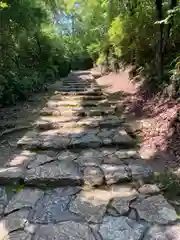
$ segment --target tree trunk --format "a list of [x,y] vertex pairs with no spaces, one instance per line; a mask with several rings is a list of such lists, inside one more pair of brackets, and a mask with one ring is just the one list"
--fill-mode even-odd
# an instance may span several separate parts
[[[167,25],[165,37],[164,44],[164,51],[165,51],[167,47],[169,42],[171,29],[173,25],[173,16],[171,16],[171,18],[169,20],[169,24]],[[169,10],[173,10],[177,5],[177,0],[170,0],[169,6]]]
[[[160,24],[159,25],[159,39],[158,43],[159,47],[157,54],[158,68],[157,70],[160,82],[162,80],[164,73],[164,64],[163,47],[163,38],[164,24],[162,23]],[[157,17],[158,21],[162,21],[163,19],[162,4],[162,0],[157,0],[155,1],[156,7]]]

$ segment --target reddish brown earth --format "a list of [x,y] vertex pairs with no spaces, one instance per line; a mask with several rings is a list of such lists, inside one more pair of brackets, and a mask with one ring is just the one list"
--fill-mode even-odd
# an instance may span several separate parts
[[180,123],[176,121],[177,112],[180,110],[180,105],[174,100],[169,99],[161,96],[161,95],[152,96],[151,92],[147,88],[143,87],[143,80],[140,85],[136,83],[129,79],[129,69],[127,69],[119,74],[111,73],[96,80],[102,86],[106,86],[105,90],[110,96],[116,95],[116,98],[120,92],[127,93],[125,94],[129,96],[123,96],[123,105],[124,113],[132,124],[134,124],[136,132],[140,137],[140,152],[144,158],[146,158],[156,171],[162,171],[168,168],[176,168],[180,167]]

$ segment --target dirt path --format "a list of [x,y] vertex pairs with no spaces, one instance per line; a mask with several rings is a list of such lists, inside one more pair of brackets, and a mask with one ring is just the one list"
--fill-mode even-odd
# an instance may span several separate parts
[[102,77],[96,80],[100,86],[107,85],[106,91],[108,94],[109,98],[113,98],[118,100],[123,93],[125,97],[123,101],[125,115],[130,121],[134,129],[141,139],[141,145],[140,151],[143,157],[147,159],[155,171],[163,171],[171,168],[176,169],[180,166],[180,124],[175,121],[178,111],[180,111],[180,102],[179,105],[176,101],[160,96],[151,96],[147,88],[143,86],[143,82],[138,83],[131,80],[129,80],[129,73],[130,69],[129,68],[124,71],[118,74],[112,73],[106,76]]

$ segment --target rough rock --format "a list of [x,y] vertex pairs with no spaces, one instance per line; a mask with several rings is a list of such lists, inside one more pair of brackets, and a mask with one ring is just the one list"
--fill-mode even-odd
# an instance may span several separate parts
[[30,220],[31,218],[31,222],[36,223],[46,224],[49,223],[54,223],[62,221],[73,220],[71,219],[77,220],[78,218],[74,215],[69,212],[68,211],[68,205],[71,201],[72,195],[76,194],[79,190],[78,188],[74,188],[70,187],[68,188],[58,188],[54,190],[50,191],[43,196],[38,202],[31,213]]
[[13,184],[19,181],[19,180],[24,178],[24,169],[20,167],[8,167],[6,168],[0,168],[0,182],[3,183],[13,183]]
[[62,160],[71,161],[75,160],[77,158],[77,154],[69,151],[64,151],[59,153],[57,158],[59,159],[57,160]]
[[93,190],[91,191],[81,191],[81,193],[77,195],[77,197],[71,202],[69,210],[72,212],[77,214],[83,217],[86,221],[94,223],[100,223],[106,211],[106,207],[109,201],[109,198],[102,195],[100,190]]
[[152,223],[165,224],[171,223],[177,220],[177,215],[174,209],[166,200],[162,195],[155,195],[157,196],[152,196],[142,200],[142,201],[136,203],[134,202],[132,206],[132,207],[136,209],[138,213],[140,218]]
[[3,214],[5,206],[7,203],[7,196],[6,191],[4,187],[0,186],[0,216]]
[[136,199],[138,192],[130,187],[122,186],[122,189],[120,189],[121,195],[120,197],[120,192],[118,197],[113,198],[108,209],[108,213],[115,216],[124,215],[128,213],[130,204],[132,200]]
[[139,156],[136,150],[132,149],[131,150],[125,149],[123,150],[121,150],[115,151],[115,155],[120,159],[125,159],[134,158],[138,158]]
[[144,160],[138,159],[133,159],[135,160],[128,159],[130,160],[125,160],[126,164],[128,164],[129,171],[130,173],[132,178],[136,180],[141,179],[145,179],[151,177],[153,172],[150,166],[149,166],[142,161]]
[[104,176],[103,172],[99,167],[91,166],[90,167],[86,167],[84,170],[84,183],[91,186],[95,186],[102,185],[104,180]]
[[66,185],[70,185],[81,184],[82,180],[82,177],[80,172],[76,165],[71,161],[56,161],[51,163],[28,170],[25,175],[25,182],[28,184],[43,185],[47,183],[57,183],[62,186]]
[[29,212],[28,210],[19,210],[21,211],[12,212],[14,213],[10,214],[2,219],[1,218],[0,225],[0,239],[4,240],[4,236],[5,237],[11,232],[19,229],[23,229],[25,225],[25,224],[28,220],[28,216]]
[[7,235],[2,239],[5,240],[30,240],[32,239],[32,235],[31,234],[27,232],[22,230],[17,230],[19,231],[12,232]]
[[66,221],[68,222],[65,222],[53,225],[54,224],[44,225],[40,226],[39,230],[38,230],[33,239],[34,240],[38,240],[43,239],[50,240],[54,239],[63,240],[67,239],[72,240],[80,240],[78,239],[85,240],[96,240],[92,233],[92,232],[88,225],[81,223],[70,221]]
[[155,184],[146,184],[144,185],[137,190],[142,194],[150,194],[148,195],[160,193],[160,191],[159,187]]
[[8,204],[5,209],[5,213],[9,213],[15,210],[18,210],[25,207],[33,207],[38,200],[43,194],[43,191],[36,189],[27,189],[27,188],[20,191],[16,194],[13,197]]
[[75,146],[80,145],[82,146],[80,147],[99,147],[102,143],[101,139],[95,135],[93,134],[86,134],[85,136],[78,138],[76,138],[72,139],[71,144]]
[[107,155],[104,159],[104,162],[102,163],[107,164],[122,165],[123,165],[123,163],[118,157],[113,154],[108,156]]
[[38,132],[36,131],[29,131],[25,134],[26,135],[22,137],[18,142],[18,146],[22,146],[29,145],[31,147],[35,147],[40,144],[40,142],[38,136]]
[[142,238],[145,228],[142,224],[137,223],[137,222],[130,219],[126,217],[112,217],[108,216],[103,219],[103,223],[101,224],[100,229],[99,231],[103,239],[104,240],[131,240],[139,240]]
[[177,224],[164,227],[162,226],[158,226],[156,225],[150,228],[146,235],[145,234],[144,240],[175,240],[179,240],[180,238],[180,225],[178,222]]
[[48,135],[43,136],[41,136],[42,141],[40,145],[41,148],[46,149],[50,148],[59,149],[63,149],[67,148],[68,144],[69,146],[70,141],[70,137],[66,136],[62,136],[58,135],[51,136],[46,133]]
[[128,180],[129,176],[128,178],[128,172],[126,170],[126,166],[124,164],[120,165],[113,165],[107,164],[103,164],[101,167],[104,173],[106,182],[109,185],[116,183],[121,182]]
[[115,134],[113,138],[113,142],[116,143],[120,143],[126,145],[131,145],[129,146],[133,145],[133,139],[129,136],[125,130],[119,130],[118,133]]
[[29,170],[30,168],[34,168],[38,166],[42,165],[49,162],[53,161],[54,158],[52,157],[47,156],[49,155],[42,154],[38,154],[34,157],[33,161],[31,161],[28,165]]
[[84,167],[85,166],[100,166],[103,160],[103,155],[99,150],[91,149],[87,149],[83,151],[82,151],[76,160],[75,160],[79,165]]

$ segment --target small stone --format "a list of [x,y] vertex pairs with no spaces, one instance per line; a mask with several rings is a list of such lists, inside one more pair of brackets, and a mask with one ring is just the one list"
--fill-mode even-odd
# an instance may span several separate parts
[[174,209],[166,200],[162,195],[155,195],[157,196],[152,196],[142,200],[143,201],[138,202],[133,204],[133,209],[134,207],[137,211],[141,219],[145,220],[148,222],[162,224],[166,224],[174,222],[176,219],[177,221],[177,215]]
[[137,152],[138,151],[131,149],[133,150],[124,149],[126,150],[121,150],[115,151],[115,155],[120,159],[137,158],[139,157],[139,156]]
[[27,232],[22,230],[17,230],[19,231],[12,232],[7,235],[2,239],[5,240],[30,240],[32,239],[32,235],[31,234]]
[[80,223],[71,221],[68,221],[61,223],[53,225],[54,224],[44,225],[40,226],[40,227],[34,237],[33,240],[41,240],[39,239],[54,240],[56,239],[61,240],[66,240],[70,239],[75,240],[96,240],[92,233],[92,232],[88,225],[84,223]]
[[106,182],[109,185],[116,183],[121,182],[128,180],[128,174],[126,170],[126,166],[124,164],[122,165],[117,165],[103,164],[101,167],[104,173]]
[[137,190],[142,194],[155,194],[160,193],[160,191],[159,187],[155,184],[146,184],[144,185]]
[[71,201],[72,195],[76,194],[79,190],[78,188],[74,187],[69,187],[67,188],[58,188],[54,190],[47,192],[37,203],[30,215],[31,222],[36,223],[44,224],[60,222],[61,221],[65,221],[74,219],[76,221],[77,217],[72,215],[71,213],[67,211],[68,209],[68,205]]
[[137,220],[137,214],[135,210],[136,209],[131,209],[130,214],[129,212],[128,218],[132,219],[133,220]]
[[24,209],[19,211],[14,212],[3,218],[0,222],[0,239],[4,239],[4,237],[8,236],[9,233],[16,230],[21,229],[23,229],[27,220],[29,212],[29,211]]
[[32,224],[28,222],[26,222],[24,229],[25,231],[29,233],[34,234],[38,227],[38,225]]
[[83,167],[88,166],[100,166],[103,160],[103,154],[101,152],[94,149],[88,149],[83,151],[82,151],[80,155],[75,161],[76,162],[81,166]]
[[93,134],[86,134],[85,136],[78,138],[73,138],[72,141],[72,145],[77,146],[94,148],[92,147],[99,147],[102,143],[100,138]]
[[113,138],[113,142],[119,144],[131,145],[133,144],[133,140],[132,139],[127,133],[125,130],[119,130],[118,134],[115,134]]
[[106,207],[109,201],[109,198],[103,197],[103,195],[101,195],[101,191],[96,190],[92,191],[94,190],[90,191],[81,191],[81,193],[77,195],[77,197],[71,202],[70,207],[70,211],[75,213],[83,217],[86,221],[94,223],[100,223],[106,211]]
[[103,184],[104,179],[104,175],[101,169],[98,167],[90,166],[92,167],[86,167],[84,170],[84,180],[85,184],[92,186],[98,186]]
[[112,140],[110,138],[107,138],[103,139],[103,144],[106,145],[111,145],[112,144]]
[[25,177],[25,182],[29,184],[40,185],[40,184],[44,185],[52,183],[56,182],[62,186],[69,184],[70,185],[74,185],[81,184],[82,180],[83,180],[80,172],[76,165],[71,161],[55,161],[51,163],[50,163],[31,169],[26,172]]
[[15,210],[18,210],[25,207],[33,207],[38,200],[43,194],[43,191],[36,189],[24,189],[15,194],[14,196],[10,201],[5,209],[5,213],[9,213]]
[[142,160],[135,159],[133,160],[127,160],[126,162],[128,165],[129,170],[133,179],[138,180],[139,180],[151,177],[153,173],[153,172],[150,166],[149,166],[142,161]]
[[103,223],[101,224],[100,229],[99,231],[101,235],[103,240],[138,240],[142,239],[143,234],[145,230],[145,227],[141,224],[137,223],[137,222],[130,219],[126,217],[112,217],[108,216],[103,219]]
[[128,213],[130,204],[132,200],[136,199],[138,193],[137,192],[135,189],[129,189],[129,191],[125,192],[127,191],[122,192],[122,196],[116,197],[111,201],[110,206],[108,210],[108,211],[110,214],[115,216],[124,215]]

